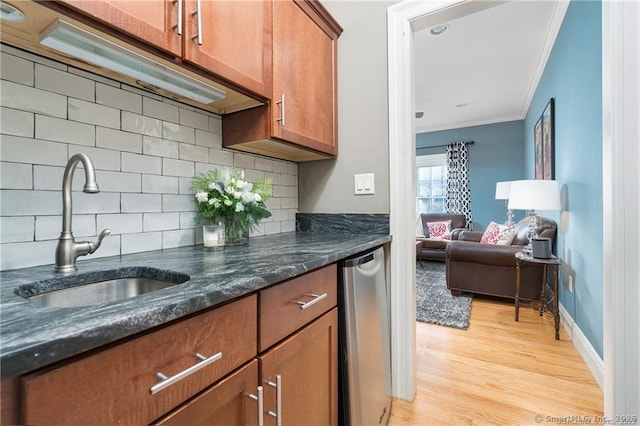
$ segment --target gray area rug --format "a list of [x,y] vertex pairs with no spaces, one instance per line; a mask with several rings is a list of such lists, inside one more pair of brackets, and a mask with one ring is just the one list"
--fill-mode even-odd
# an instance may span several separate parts
[[453,297],[446,286],[445,262],[435,262],[423,261],[423,266],[416,264],[416,276],[417,320],[419,321],[462,329],[467,329],[469,324],[469,318],[471,306],[472,294],[464,293],[457,297]]

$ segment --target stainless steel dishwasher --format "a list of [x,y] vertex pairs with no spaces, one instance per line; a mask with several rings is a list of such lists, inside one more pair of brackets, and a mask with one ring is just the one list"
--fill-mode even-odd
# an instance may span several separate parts
[[391,393],[390,334],[388,292],[386,281],[385,260],[383,246],[372,251],[341,261],[340,309],[341,327],[339,334],[340,348],[340,425],[387,425],[392,402]]

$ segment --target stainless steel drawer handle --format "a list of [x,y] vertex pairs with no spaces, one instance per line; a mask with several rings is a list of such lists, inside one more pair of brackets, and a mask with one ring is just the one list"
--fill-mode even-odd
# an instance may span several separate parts
[[257,405],[258,405],[257,409],[258,421],[258,426],[263,426],[264,424],[263,410],[264,411],[263,387],[258,385],[257,390],[258,395],[248,394],[248,397],[253,400],[257,401]]
[[166,388],[199,370],[216,361],[222,358],[222,352],[218,352],[218,353],[208,358],[198,353],[195,357],[202,361],[180,372],[173,376],[168,377],[160,372],[156,373],[156,378],[161,381],[149,389],[151,394],[154,394]]
[[171,0],[172,4],[177,4],[177,9],[178,15],[176,24],[171,27],[177,30],[176,31],[178,35],[182,35],[182,0]]
[[281,126],[284,127],[285,125],[285,95],[281,93],[281,97],[280,100],[276,101],[276,104],[280,105],[280,110],[281,114],[280,118],[277,118],[276,121],[280,121]]
[[276,374],[276,383],[269,381],[266,384],[276,389],[276,412],[271,411],[267,411],[268,415],[276,419],[276,426],[282,426],[282,378],[280,374]]
[[324,293],[320,295],[310,293],[306,295],[309,296],[313,297],[313,299],[307,302],[297,301],[296,302],[300,307],[303,311],[304,310],[308,308],[322,300],[327,297],[327,293]]
[[203,29],[202,24],[201,1],[202,0],[197,0],[196,3],[196,10],[192,12],[191,13],[192,16],[196,17],[197,27],[197,34],[191,37],[192,39],[193,40],[197,39],[198,44],[202,46],[202,33]]

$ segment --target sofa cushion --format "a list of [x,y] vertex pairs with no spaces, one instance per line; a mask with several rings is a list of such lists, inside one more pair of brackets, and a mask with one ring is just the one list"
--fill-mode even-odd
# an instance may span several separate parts
[[450,241],[451,240],[440,238],[420,238],[416,240],[423,242],[422,243],[422,249],[445,249]]
[[451,231],[451,220],[446,220],[448,221],[427,222],[429,237],[432,238],[436,237],[445,238],[446,235],[450,235]]
[[507,226],[491,221],[481,238],[480,242],[483,244],[489,244],[510,245],[513,240],[515,235],[512,233],[510,233]]

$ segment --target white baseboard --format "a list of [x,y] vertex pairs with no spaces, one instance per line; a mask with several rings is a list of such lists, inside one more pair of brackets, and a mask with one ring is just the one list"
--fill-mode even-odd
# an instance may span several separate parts
[[559,308],[561,323],[579,353],[587,365],[598,384],[604,391],[604,363],[596,351],[583,333],[568,312],[564,306],[560,303]]

